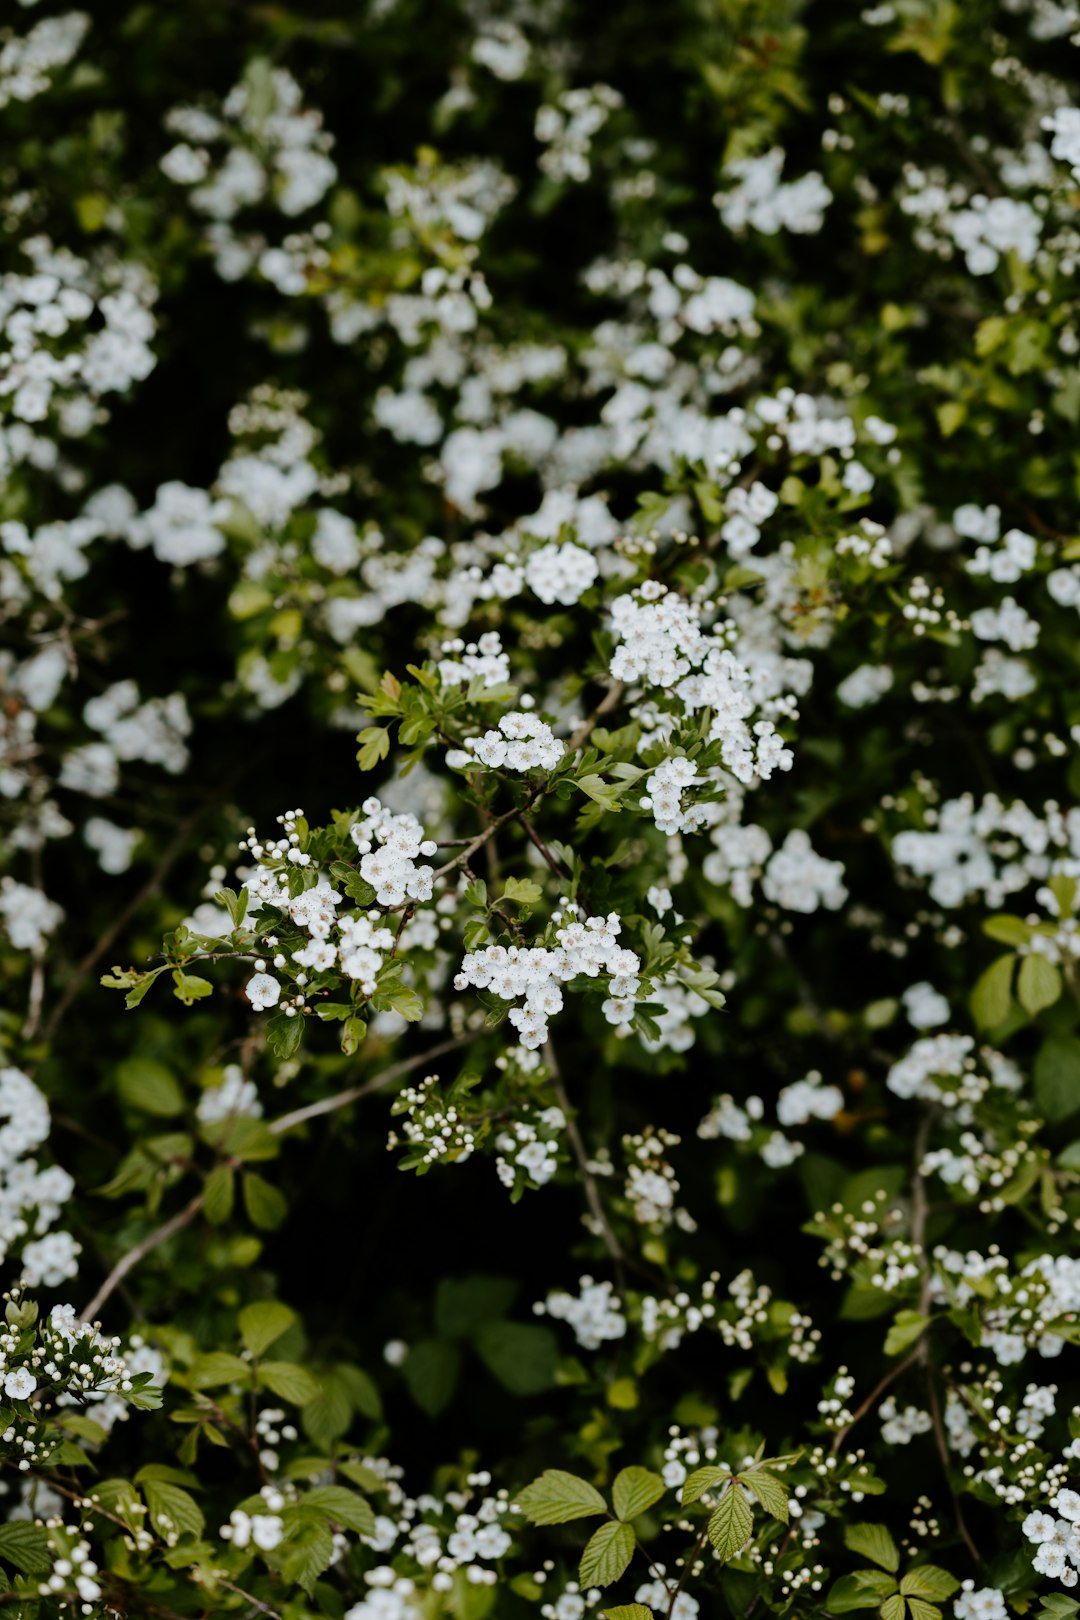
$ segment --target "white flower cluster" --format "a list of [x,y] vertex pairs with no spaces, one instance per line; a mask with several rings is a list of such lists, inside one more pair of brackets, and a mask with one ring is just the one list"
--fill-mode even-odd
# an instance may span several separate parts
[[505,684],[510,678],[509,661],[498,632],[487,632],[476,641],[467,643],[460,638],[444,642],[441,649],[442,655],[438,663],[439,676],[444,686],[453,687],[470,684],[479,678],[487,690]]
[[0,918],[11,943],[16,949],[28,951],[37,958],[43,954],[46,940],[62,920],[64,915],[62,908],[40,890],[5,875],[0,881]]
[[50,1288],[76,1275],[79,1246],[67,1232],[48,1232],[74,1191],[74,1179],[59,1164],[41,1170],[33,1153],[47,1141],[50,1127],[49,1108],[43,1095],[25,1073],[13,1067],[0,1068],[0,1261],[32,1232],[35,1238],[23,1246],[21,1272],[32,1286],[44,1281]]
[[[241,1509],[234,1509],[230,1515],[229,1523],[220,1528],[221,1538],[240,1550],[251,1546],[263,1552],[273,1551],[280,1543],[284,1534],[284,1520],[275,1512],[249,1514]],[[270,1485],[264,1488],[263,1494],[270,1492],[280,1506],[284,1506],[284,1497]]]
[[[423,1164],[446,1163],[463,1164],[472,1156],[475,1146],[474,1121],[462,1116],[457,1107],[444,1101],[438,1092],[439,1076],[429,1074],[414,1086],[405,1086],[395,1099],[392,1109],[394,1116],[405,1115],[402,1126],[404,1142]],[[388,1135],[387,1148],[394,1150],[404,1145],[396,1130]]]
[[[285,69],[257,61],[223,101],[221,118],[194,107],[177,107],[165,116],[166,128],[185,138],[165,155],[160,166],[173,183],[193,187],[190,200],[197,209],[219,223],[231,220],[239,211],[270,196],[284,215],[296,216],[319,202],[338,174],[328,154],[334,142],[322,126],[322,114],[302,106],[302,89]],[[225,158],[215,173],[208,146],[230,140]]]
[[465,739],[462,748],[451,750],[446,757],[451,768],[465,769],[478,763],[490,768],[525,772],[535,769],[554,770],[565,754],[565,746],[554,734],[550,726],[533,714],[523,711],[511,711],[501,717],[496,728],[489,729],[482,737]]
[[524,581],[541,602],[549,606],[557,603],[564,606],[573,606],[595,582],[599,572],[599,566],[593,554],[580,545],[568,541],[561,544],[551,542],[531,552],[524,565]]
[[365,819],[351,827],[350,834],[361,856],[360,875],[375,888],[378,905],[385,907],[397,907],[412,901],[424,901],[431,898],[435,870],[426,864],[417,864],[417,856],[429,857],[436,853],[436,844],[425,837],[424,830],[415,817],[407,813],[393,814],[376,797],[370,797],[362,806]]
[[203,1124],[214,1124],[240,1117],[249,1118],[260,1118],[263,1112],[255,1083],[246,1079],[240,1064],[225,1065],[220,1082],[206,1088],[200,1096],[196,1111],[199,1121]]
[[589,179],[591,171],[590,155],[593,140],[615,110],[623,105],[623,97],[608,84],[598,83],[590,86],[573,88],[562,92],[554,103],[543,103],[537,112],[534,129],[536,138],[543,148],[539,161],[541,170],[555,181],[581,183]]
[[1006,596],[996,607],[981,607],[970,615],[971,630],[980,641],[1003,642],[1014,652],[1028,651],[1036,645],[1039,635],[1039,623],[1011,596]]
[[[751,786],[769,778],[775,770],[790,770],[794,757],[779,735],[772,718],[751,719],[759,707],[751,674],[720,637],[704,631],[699,610],[659,583],[651,580],[639,588],[616,598],[610,611],[617,644],[609,669],[613,679],[664,690],[688,717],[705,709],[713,713],[707,740],[719,742],[724,765],[740,782]],[[765,705],[771,714],[794,715],[791,700],[778,699]]]
[[549,1293],[545,1301],[533,1305],[534,1313],[567,1322],[572,1328],[579,1345],[587,1349],[598,1349],[603,1343],[625,1337],[628,1323],[610,1281],[595,1282],[589,1275],[579,1279],[579,1292],[575,1295],[559,1290]]
[[972,1123],[974,1106],[994,1087],[1014,1093],[1022,1087],[1022,1078],[1015,1065],[1001,1054],[986,1047],[980,1055],[989,1074],[978,1073],[974,1039],[969,1036],[942,1033],[917,1040],[905,1056],[891,1066],[885,1083],[893,1094],[905,1099],[917,1098],[938,1103],[950,1111],[957,1122],[966,1125]]
[[911,1406],[900,1409],[894,1396],[889,1396],[878,1408],[882,1439],[888,1445],[907,1445],[918,1435],[930,1431],[933,1425],[931,1414],[924,1410]]
[[[1005,196],[989,197],[983,193],[970,194],[964,184],[948,182],[942,172],[925,172],[913,164],[905,164],[900,209],[915,220],[914,241],[921,250],[948,259],[957,251],[963,254],[967,270],[975,276],[987,275],[996,270],[1002,257],[1012,252],[1022,263],[1031,263],[1039,249],[1042,227],[1040,216],[1030,203]],[[1043,173],[1030,180],[1049,178]]]
[[626,999],[636,996],[640,987],[641,962],[636,953],[618,944],[622,923],[617,913],[579,919],[577,905],[570,903],[554,919],[556,948],[493,945],[466,955],[454,980],[455,989],[482,988],[505,1002],[514,1002],[523,997],[523,1005],[511,1007],[508,1015],[524,1048],[535,1051],[548,1040],[548,1020],[563,1009],[562,985],[580,975],[594,979],[608,975],[610,996],[602,1006],[609,1023],[623,1023]]
[[939,906],[957,907],[978,896],[990,909],[1000,909],[1009,896],[1056,874],[1080,877],[1080,810],[1063,811],[1053,800],[1044,805],[1041,817],[1020,800],[1008,805],[993,793],[978,803],[967,794],[923,811],[927,830],[904,829],[893,838],[892,857],[897,865],[929,880],[929,895]]
[[506,1490],[486,1494],[492,1476],[485,1470],[467,1475],[464,1489],[449,1490],[443,1499],[430,1494],[409,1498],[397,1482],[399,1472],[380,1458],[364,1457],[363,1466],[383,1476],[392,1514],[377,1514],[375,1535],[360,1539],[381,1554],[399,1557],[414,1574],[401,1574],[388,1562],[367,1570],[362,1577],[370,1592],[345,1612],[344,1620],[415,1620],[425,1576],[433,1593],[445,1594],[456,1588],[455,1576],[460,1571],[469,1587],[497,1585],[500,1571],[490,1566],[502,1559],[511,1548],[511,1535],[501,1521],[513,1511]]
[[[183,772],[190,757],[185,741],[193,727],[182,693],[141,701],[138,686],[133,680],[121,680],[87,702],[82,713],[87,724],[102,735],[103,745],[91,744],[68,755],[60,779],[64,786],[77,787],[98,797],[116,790],[119,780],[118,762],[138,761],[158,765],[171,774]],[[111,755],[112,766],[106,765],[105,750]],[[108,775],[111,785],[101,787]],[[97,749],[90,757],[89,748]]]
[[1069,164],[1075,178],[1080,179],[1080,109],[1069,106],[1057,107],[1052,114],[1043,119],[1042,128],[1052,134],[1051,156]]
[[[0,400],[7,399],[12,414],[20,423],[41,423],[55,407],[60,431],[70,437],[82,437],[103,417],[98,406],[102,394],[126,391],[133,382],[145,379],[154,368],[155,357],[148,344],[156,329],[151,310],[157,291],[147,272],[139,264],[103,259],[95,266],[39,235],[20,243],[33,268],[25,275],[9,271],[0,278],[0,327],[6,340],[0,362]],[[0,454],[0,464],[13,457],[19,440],[8,434]],[[2,99],[2,61],[4,52],[0,49],[0,95]]]
[[90,18],[85,12],[73,11],[41,19],[25,36],[8,34],[0,48],[0,109],[12,102],[27,102],[48,89],[50,73],[70,62],[77,52],[90,25]]
[[558,1106],[550,1106],[537,1112],[532,1118],[519,1118],[494,1138],[497,1151],[496,1172],[503,1185],[512,1189],[521,1181],[526,1185],[542,1186],[552,1179],[558,1167],[561,1138],[566,1126],[565,1116]]
[[786,1128],[806,1124],[813,1120],[830,1121],[842,1110],[844,1103],[843,1094],[838,1086],[824,1084],[820,1071],[812,1070],[802,1079],[782,1088],[777,1097],[776,1112],[780,1124]]
[[780,180],[786,156],[781,147],[774,147],[759,157],[735,159],[725,167],[724,178],[736,182],[730,188],[717,193],[713,200],[729,230],[740,231],[748,227],[769,236],[784,230],[797,234],[816,234],[823,227],[825,211],[833,198],[820,173],[811,171],[792,183]]
[[1025,1536],[1037,1548],[1032,1559],[1032,1564],[1037,1573],[1059,1581],[1067,1587],[1075,1586],[1080,1576],[1080,1493],[1070,1489],[1060,1489],[1049,1502],[1053,1513],[1037,1510],[1028,1514],[1022,1525]]
[[820,907],[837,911],[846,901],[848,892],[843,883],[844,866],[842,862],[829,860],[816,854],[812,848],[808,834],[800,827],[789,831],[782,846],[773,852],[766,866],[762,880],[762,891],[767,899],[787,910],[809,915]]

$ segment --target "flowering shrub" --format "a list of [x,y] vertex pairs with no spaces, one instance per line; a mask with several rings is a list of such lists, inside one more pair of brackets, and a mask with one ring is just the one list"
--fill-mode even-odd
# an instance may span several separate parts
[[1080,299],[1080,6],[1073,0],[681,1],[586,7],[573,0],[64,9],[63,0],[21,0],[0,23],[4,244],[0,256],[0,1139],[0,1605],[13,1614],[365,1620],[675,1620],[879,1613],[881,1620],[1073,1620],[1080,1603],[1080,997]]

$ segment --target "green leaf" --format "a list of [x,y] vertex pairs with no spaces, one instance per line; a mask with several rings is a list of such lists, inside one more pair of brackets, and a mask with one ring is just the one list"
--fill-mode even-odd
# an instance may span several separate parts
[[332,1534],[323,1522],[307,1522],[302,1525],[298,1533],[292,1534],[279,1550],[282,1572],[288,1580],[297,1583],[310,1598],[313,1594],[318,1578],[329,1565],[333,1555],[334,1547]]
[[1062,981],[1059,969],[1040,953],[1034,951],[1022,959],[1017,982],[1017,993],[1022,1006],[1032,1017],[1061,998]]
[[732,1480],[708,1522],[708,1535],[721,1561],[726,1562],[738,1555],[753,1531],[753,1517],[751,1509],[738,1485]]
[[549,1328],[532,1324],[505,1322],[490,1322],[478,1331],[474,1342],[477,1352],[487,1368],[507,1390],[516,1395],[531,1395],[552,1388],[556,1381],[556,1370],[559,1357],[557,1340]]
[[575,785],[593,801],[606,810],[618,810],[620,807],[618,789],[604,782],[602,777],[597,774],[590,774],[577,779]]
[[1042,1044],[1036,1056],[1033,1069],[1033,1081],[1035,1100],[1039,1110],[1048,1123],[1055,1124],[1074,1113],[1080,1106],[1080,1039],[1073,1035],[1050,1035]]
[[691,1473],[684,1484],[682,1490],[681,1501],[685,1505],[695,1502],[707,1491],[730,1480],[731,1474],[729,1469],[707,1464]]
[[288,1212],[288,1205],[282,1193],[265,1179],[252,1172],[246,1172],[242,1179],[244,1205],[249,1218],[255,1226],[262,1230],[276,1230],[283,1222]]
[[604,1620],[654,1620],[653,1611],[645,1605],[634,1603],[601,1609],[600,1613]]
[[235,1179],[232,1167],[228,1165],[218,1165],[206,1177],[203,1194],[203,1211],[208,1222],[212,1225],[222,1225],[228,1220],[233,1210],[235,1198]]
[[903,1310],[898,1312],[887,1333],[884,1346],[885,1353],[890,1356],[899,1355],[912,1346],[921,1338],[929,1322],[929,1318],[914,1310]]
[[244,1345],[255,1357],[261,1356],[266,1349],[284,1334],[296,1319],[295,1313],[287,1306],[278,1301],[268,1300],[255,1302],[241,1309],[238,1318],[238,1325]]
[[276,1057],[284,1060],[294,1055],[301,1043],[303,1035],[303,1019],[300,1015],[290,1018],[281,1010],[272,1014],[264,1026],[266,1042],[269,1049]]
[[171,1546],[178,1537],[187,1536],[199,1539],[205,1526],[204,1517],[193,1497],[181,1487],[166,1481],[141,1479],[140,1483],[151,1521],[158,1534]]
[[241,1358],[226,1352],[218,1351],[196,1356],[186,1371],[187,1382],[192,1389],[204,1389],[237,1383],[245,1385],[249,1382],[251,1370],[250,1364]]
[[1032,928],[1020,918],[1005,914],[999,914],[983,921],[982,930],[986,936],[995,940],[1013,947],[1025,946],[1030,942],[1032,935]]
[[978,979],[971,993],[970,1004],[972,1014],[978,1026],[985,1029],[996,1028],[1008,1015],[1012,1000],[1012,982],[1016,958],[1011,954],[998,958]]
[[332,1450],[334,1443],[347,1432],[353,1417],[354,1406],[345,1383],[336,1373],[321,1371],[319,1377],[321,1388],[319,1395],[302,1409],[302,1422],[305,1432],[313,1442],[327,1451]]
[[258,1368],[257,1383],[291,1404],[302,1407],[316,1400],[322,1390],[318,1380],[304,1368],[290,1361],[263,1361]]
[[435,1297],[435,1328],[440,1337],[458,1339],[471,1337],[488,1322],[502,1318],[513,1305],[519,1286],[513,1278],[478,1275],[461,1278],[444,1277],[438,1284]]
[[620,1520],[629,1521],[645,1511],[662,1497],[666,1489],[663,1479],[657,1474],[639,1466],[631,1466],[621,1470],[615,1478],[612,1489],[612,1497],[615,1514]]
[[788,1524],[790,1519],[788,1490],[783,1481],[776,1475],[765,1470],[755,1469],[741,1476],[743,1482],[770,1515],[784,1524]]
[[37,1576],[51,1574],[53,1559],[48,1547],[48,1531],[31,1523],[14,1522],[0,1525],[0,1556],[22,1574]]
[[899,1553],[891,1534],[884,1525],[867,1523],[844,1526],[844,1543],[849,1550],[864,1555],[894,1575],[899,1565]]
[[317,1508],[334,1522],[361,1535],[370,1536],[375,1533],[375,1516],[371,1507],[359,1494],[344,1487],[335,1485],[326,1485],[317,1487],[307,1492],[302,1499],[304,1506]]
[[840,1614],[866,1608],[875,1608],[896,1590],[895,1578],[884,1572],[872,1570],[864,1570],[840,1578],[833,1585],[826,1600],[825,1606],[832,1614]]
[[880,1609],[882,1620],[904,1620],[905,1612],[905,1599],[898,1594],[894,1594],[884,1600]]
[[582,1588],[610,1586],[622,1576],[632,1559],[636,1544],[635,1532],[628,1523],[610,1522],[599,1527],[591,1537],[583,1552],[579,1569],[579,1580]]
[[549,1469],[517,1496],[516,1505],[536,1525],[559,1524],[607,1512],[607,1504],[599,1492],[588,1482],[567,1472]]
[[190,1006],[197,1000],[206,998],[212,994],[213,987],[210,981],[200,977],[188,974],[179,968],[173,971],[174,995],[186,1006]]
[[949,1598],[960,1587],[960,1582],[947,1571],[930,1563],[910,1569],[901,1579],[900,1592],[906,1597],[913,1597],[939,1603]]
[[518,904],[533,905],[541,899],[543,891],[540,885],[531,879],[520,879],[511,877],[506,880],[500,902],[512,902]]
[[361,746],[357,754],[357,762],[361,771],[370,771],[389,753],[389,732],[385,727],[366,727],[359,733],[357,739]]
[[448,1406],[456,1388],[460,1369],[461,1355],[456,1345],[439,1339],[432,1338],[415,1342],[411,1347],[402,1368],[409,1391],[417,1405],[430,1416],[437,1416]]
[[184,1110],[184,1095],[172,1072],[161,1063],[148,1058],[132,1057],[121,1063],[116,1070],[117,1088],[122,1099],[130,1105],[156,1117],[174,1117]]
[[936,1605],[915,1597],[908,1597],[906,1601],[910,1620],[941,1620],[942,1610]]

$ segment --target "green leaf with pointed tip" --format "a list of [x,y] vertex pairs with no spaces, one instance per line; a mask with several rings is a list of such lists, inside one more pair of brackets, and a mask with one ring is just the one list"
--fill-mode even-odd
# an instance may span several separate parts
[[622,1469],[615,1479],[612,1488],[613,1507],[616,1515],[620,1520],[628,1521],[636,1517],[661,1498],[666,1488],[660,1476],[642,1467],[634,1466]]
[[253,1302],[241,1310],[238,1317],[238,1325],[244,1345],[255,1357],[259,1356],[287,1331],[296,1319],[293,1310],[278,1301],[267,1300]]
[[717,1485],[725,1483],[731,1478],[730,1470],[713,1465],[708,1465],[694,1471],[688,1478],[683,1486],[681,1500],[685,1506],[696,1501],[705,1493]]
[[896,1590],[895,1578],[882,1571],[863,1570],[839,1578],[833,1585],[827,1597],[825,1606],[832,1614],[841,1614],[861,1609],[875,1608]]
[[883,1602],[880,1609],[882,1620],[904,1620],[905,1610],[905,1599],[898,1594],[894,1594]]
[[304,1368],[290,1361],[263,1361],[258,1368],[257,1383],[291,1404],[302,1407],[317,1399],[321,1391],[321,1384]]
[[753,1529],[753,1518],[752,1511],[739,1486],[732,1480],[708,1522],[708,1535],[721,1561],[725,1562],[735,1557],[749,1538]]
[[636,1538],[632,1526],[621,1522],[609,1522],[599,1527],[587,1543],[580,1562],[579,1577],[582,1588],[609,1586],[618,1580],[630,1563],[636,1546]]
[[906,1601],[910,1620],[942,1620],[942,1610],[936,1605],[915,1597],[908,1597]]
[[516,1505],[534,1524],[545,1525],[558,1524],[607,1512],[607,1504],[599,1492],[585,1480],[561,1470],[548,1469],[517,1496]]
[[1044,1009],[1056,1003],[1062,992],[1062,977],[1056,966],[1040,953],[1033,952],[1022,959],[1017,982],[1017,993],[1022,1006],[1030,1015],[1035,1016]]
[[326,1485],[317,1487],[307,1492],[301,1499],[303,1506],[317,1509],[338,1525],[364,1536],[372,1536],[376,1529],[374,1512],[370,1506],[358,1493],[338,1485]]
[[22,1574],[34,1576],[51,1574],[53,1560],[48,1545],[48,1532],[41,1527],[30,1523],[17,1522],[0,1525],[0,1556]]
[[884,1569],[895,1574],[899,1564],[899,1553],[891,1534],[885,1526],[878,1524],[857,1524],[845,1526],[844,1541],[848,1548],[869,1558]]
[[769,1514],[784,1524],[788,1524],[790,1519],[788,1491],[782,1480],[776,1475],[760,1468],[741,1476],[743,1482]]
[[900,1583],[900,1594],[933,1602],[945,1601],[958,1589],[960,1582],[947,1571],[935,1565],[927,1564],[911,1569],[905,1574]]
[[600,1610],[603,1620],[654,1620],[653,1611],[645,1605],[637,1603],[633,1603]]
[[1010,954],[995,961],[977,980],[970,997],[970,1005],[973,1018],[980,1028],[991,1029],[1002,1023],[1008,1015],[1012,1002],[1012,983],[1016,957]]
[[912,1346],[921,1338],[928,1324],[929,1319],[918,1311],[910,1310],[901,1310],[897,1315],[887,1333],[884,1346],[885,1353],[890,1356],[898,1355]]

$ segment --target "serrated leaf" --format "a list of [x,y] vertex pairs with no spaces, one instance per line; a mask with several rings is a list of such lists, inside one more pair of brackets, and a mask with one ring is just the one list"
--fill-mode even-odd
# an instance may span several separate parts
[[316,1508],[334,1522],[363,1536],[375,1535],[375,1516],[371,1506],[357,1493],[339,1485],[327,1485],[317,1487],[307,1492],[302,1499],[304,1506]]
[[1061,998],[1062,982],[1060,973],[1056,966],[1040,953],[1033,952],[1022,959],[1017,981],[1017,994],[1022,1006],[1032,1017]]
[[721,1561],[726,1562],[737,1555],[751,1535],[753,1528],[753,1518],[752,1511],[740,1488],[733,1482],[728,1487],[708,1523],[708,1535]]
[[741,1476],[743,1482],[770,1515],[786,1525],[790,1522],[790,1516],[788,1492],[783,1480],[766,1470],[756,1469]]
[[278,1301],[267,1300],[254,1302],[241,1310],[238,1317],[238,1325],[244,1345],[255,1356],[261,1356],[265,1350],[284,1334],[296,1319],[295,1314],[290,1308]]
[[271,1015],[264,1027],[267,1046],[274,1056],[284,1060],[294,1055],[301,1043],[303,1035],[303,1018],[298,1015],[290,1018],[281,1010]]
[[863,1570],[840,1578],[832,1585],[824,1606],[833,1614],[841,1614],[861,1609],[875,1608],[896,1590],[895,1578],[880,1570]]
[[437,1416],[446,1408],[453,1396],[457,1383],[461,1361],[461,1354],[457,1346],[439,1339],[418,1340],[411,1346],[402,1368],[409,1391],[417,1405],[430,1416]]
[[579,1580],[582,1588],[601,1587],[613,1584],[624,1572],[632,1559],[637,1540],[632,1526],[621,1522],[608,1522],[597,1529],[585,1547],[579,1566]]
[[39,1526],[29,1523],[15,1522],[0,1525],[0,1557],[21,1573],[32,1576],[51,1574],[53,1559],[48,1547],[48,1532]]
[[904,1620],[905,1610],[905,1599],[898,1594],[894,1594],[884,1600],[880,1609],[882,1620]]
[[329,1452],[335,1443],[348,1429],[352,1419],[354,1407],[343,1381],[333,1373],[320,1375],[321,1388],[319,1395],[302,1409],[302,1423],[305,1432],[313,1442]]
[[567,1472],[549,1469],[517,1496],[516,1505],[534,1524],[543,1525],[559,1524],[607,1512],[607,1504],[599,1492],[588,1482]]
[[695,1470],[684,1483],[681,1496],[682,1504],[687,1505],[699,1500],[702,1495],[717,1485],[727,1482],[731,1477],[730,1470],[713,1465],[708,1465]]
[[302,1407],[316,1400],[322,1390],[318,1380],[304,1368],[290,1361],[262,1361],[258,1368],[257,1383],[291,1404]]
[[947,1571],[935,1565],[927,1564],[908,1570],[900,1582],[900,1592],[906,1597],[914,1597],[936,1603],[947,1600],[960,1586],[960,1582]]
[[329,1565],[334,1551],[333,1537],[324,1523],[309,1522],[302,1525],[299,1533],[290,1536],[279,1550],[282,1572],[288,1580],[296,1582],[310,1598],[319,1577]]
[[884,1525],[867,1523],[844,1526],[844,1543],[848,1549],[867,1557],[894,1575],[899,1565],[899,1553],[892,1536]]
[[603,1620],[654,1620],[653,1611],[648,1607],[638,1602],[604,1609],[600,1611]]
[[645,1511],[662,1497],[666,1488],[663,1479],[654,1472],[638,1466],[631,1466],[621,1470],[613,1482],[612,1497],[615,1514],[620,1520],[629,1521]]
[[171,1545],[176,1538],[189,1535],[199,1540],[205,1525],[205,1519],[193,1497],[181,1487],[166,1481],[142,1480],[141,1487],[152,1524],[162,1539]]

